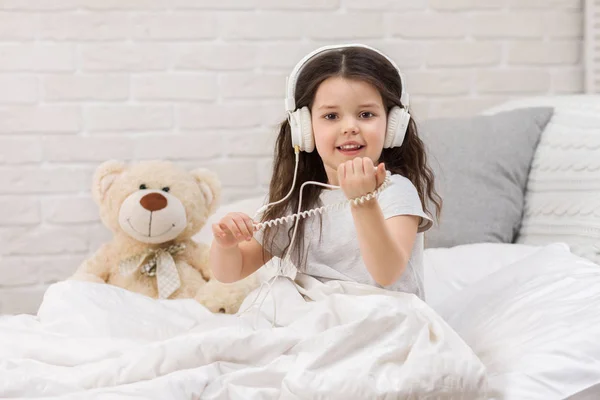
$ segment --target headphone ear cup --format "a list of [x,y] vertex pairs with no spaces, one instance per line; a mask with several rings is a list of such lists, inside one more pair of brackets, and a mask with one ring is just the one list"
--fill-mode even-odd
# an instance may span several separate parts
[[314,149],[314,140],[313,136],[310,112],[306,106],[289,114],[288,121],[290,125],[292,143],[292,147],[299,146],[300,151],[312,152]]
[[384,148],[399,147],[403,144],[404,139],[410,120],[410,115],[406,109],[395,106],[388,112],[386,135],[384,142]]
[[292,142],[293,146],[299,145],[300,151],[311,152],[315,149],[311,117],[308,107],[302,107],[301,109],[297,110],[291,114],[290,123],[292,138]]

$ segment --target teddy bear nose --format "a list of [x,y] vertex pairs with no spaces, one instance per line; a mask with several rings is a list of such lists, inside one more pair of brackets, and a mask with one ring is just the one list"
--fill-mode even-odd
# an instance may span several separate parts
[[157,211],[163,209],[167,206],[167,200],[164,196],[159,193],[151,193],[144,196],[140,199],[140,204],[147,210],[152,212]]

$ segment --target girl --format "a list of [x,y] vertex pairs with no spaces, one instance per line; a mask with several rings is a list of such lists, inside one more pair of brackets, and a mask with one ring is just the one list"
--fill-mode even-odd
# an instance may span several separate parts
[[341,190],[331,190],[318,186],[307,186],[302,193],[302,211],[326,204],[355,199],[373,192],[385,180],[386,170],[391,173],[390,184],[374,199],[297,221],[297,240],[291,241],[295,220],[256,231],[253,219],[242,213],[231,213],[212,226],[214,237],[210,252],[210,265],[216,278],[223,282],[234,282],[252,274],[273,256],[281,256],[291,250],[292,261],[299,270],[320,280],[344,280],[374,285],[388,289],[413,293],[423,299],[423,233],[433,224],[425,200],[431,200],[439,216],[441,201],[434,188],[434,178],[427,164],[424,146],[417,133],[417,128],[408,111],[408,97],[404,90],[400,72],[391,60],[375,49],[362,45],[341,45],[321,48],[305,57],[294,69],[288,81],[288,119],[282,122],[275,149],[273,173],[270,185],[269,201],[274,202],[262,215],[263,222],[289,215],[299,208],[300,184],[294,185],[297,175],[299,182],[314,181],[340,186]]

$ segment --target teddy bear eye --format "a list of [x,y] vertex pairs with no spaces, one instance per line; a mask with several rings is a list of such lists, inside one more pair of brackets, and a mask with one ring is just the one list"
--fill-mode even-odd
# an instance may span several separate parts
[[141,184],[139,187],[140,190],[143,190],[147,189],[147,185],[145,184]]
[[170,188],[168,187],[164,187],[161,189],[165,192],[169,192],[170,190]]

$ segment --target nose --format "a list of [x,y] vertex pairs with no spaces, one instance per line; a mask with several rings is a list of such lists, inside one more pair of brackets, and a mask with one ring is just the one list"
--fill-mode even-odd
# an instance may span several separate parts
[[151,212],[156,211],[163,209],[167,206],[167,200],[162,194],[158,193],[151,193],[144,196],[140,199],[140,203],[143,208]]
[[343,130],[344,135],[345,134],[354,134],[358,133],[358,124],[357,124],[355,119],[353,118],[348,118],[345,122]]

